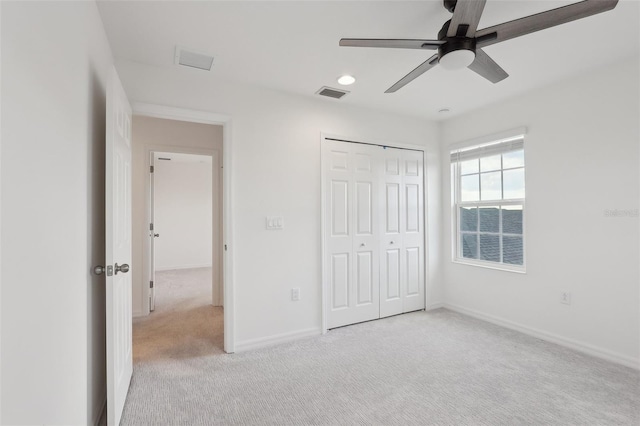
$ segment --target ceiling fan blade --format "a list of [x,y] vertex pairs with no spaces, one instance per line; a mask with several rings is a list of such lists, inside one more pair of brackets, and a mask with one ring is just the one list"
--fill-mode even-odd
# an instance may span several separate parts
[[438,54],[435,54],[404,77],[384,92],[387,93],[393,93],[412,81],[430,69],[438,63]]
[[427,49],[436,50],[441,45],[445,43],[444,41],[436,40],[406,39],[366,39],[344,38],[339,41],[339,46],[356,47],[366,47],[389,48],[420,49]]
[[524,35],[559,25],[610,10],[616,7],[618,0],[583,0],[583,1],[504,23],[477,31],[475,35],[477,44],[477,47],[483,47]]
[[496,83],[508,77],[507,73],[481,49],[476,49],[476,56],[474,62],[467,67],[493,83]]
[[474,37],[486,2],[486,0],[457,0],[457,1],[453,15],[447,31],[447,37],[461,36],[464,37]]

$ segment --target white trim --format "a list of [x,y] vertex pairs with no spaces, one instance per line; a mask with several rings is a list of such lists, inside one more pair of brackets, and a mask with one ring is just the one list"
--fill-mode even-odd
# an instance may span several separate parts
[[223,203],[222,222],[223,226],[222,235],[222,245],[229,248],[222,253],[223,260],[222,277],[224,300],[224,351],[232,354],[235,350],[235,310],[234,271],[233,255],[234,251],[233,238],[233,222],[234,212],[232,194],[232,151],[231,147],[232,139],[232,123],[231,116],[204,111],[184,109],[168,106],[134,102],[132,106],[135,115],[169,119],[206,124],[223,125],[223,162],[222,181]]
[[522,126],[512,129],[511,129],[493,134],[471,139],[457,142],[447,145],[446,148],[450,151],[475,145],[480,145],[490,143],[499,143],[499,142],[517,137],[526,135],[528,131],[527,127]]
[[425,307],[427,306],[429,282],[428,277],[428,255],[429,251],[428,246],[429,237],[428,228],[428,214],[427,169],[426,162],[427,148],[420,145],[392,142],[386,140],[343,136],[321,132],[320,135],[320,152],[321,210],[320,233],[321,248],[320,252],[321,268],[321,333],[326,334],[328,330],[328,315],[327,311],[329,306],[328,293],[327,289],[329,285],[328,279],[325,275],[326,266],[325,253],[325,208],[326,190],[323,161],[325,146],[324,141],[328,139],[333,140],[342,141],[346,143],[358,143],[419,151],[423,153],[423,221],[424,269],[424,289]]
[[201,264],[185,265],[175,266],[161,267],[157,267],[155,268],[156,272],[159,271],[181,270],[187,269],[206,268],[210,268],[214,266],[210,263],[206,264]]
[[286,333],[285,333],[259,338],[236,342],[235,349],[235,353],[271,346],[304,338],[319,336],[323,333],[320,328],[315,327]]
[[205,124],[214,124],[223,125],[230,122],[231,117],[226,115],[197,110],[192,110],[168,106],[151,104],[138,102],[133,102],[132,107],[134,115],[139,115],[151,117],[175,120]]
[[446,303],[443,305],[447,309],[510,329],[565,347],[599,358],[619,364],[638,370],[640,370],[640,359],[621,354],[583,342],[568,338],[531,327],[499,317],[487,314],[457,305]]

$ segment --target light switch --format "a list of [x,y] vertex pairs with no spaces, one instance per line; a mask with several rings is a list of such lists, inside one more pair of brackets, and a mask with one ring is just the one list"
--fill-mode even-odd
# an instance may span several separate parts
[[283,217],[279,216],[267,216],[266,219],[266,229],[269,230],[281,230],[284,228],[284,224]]

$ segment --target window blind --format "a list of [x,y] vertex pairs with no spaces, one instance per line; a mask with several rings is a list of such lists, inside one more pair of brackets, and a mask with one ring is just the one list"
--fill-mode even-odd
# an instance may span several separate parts
[[522,134],[521,136],[500,142],[461,148],[451,151],[450,156],[452,163],[459,162],[512,152],[524,149],[524,137]]

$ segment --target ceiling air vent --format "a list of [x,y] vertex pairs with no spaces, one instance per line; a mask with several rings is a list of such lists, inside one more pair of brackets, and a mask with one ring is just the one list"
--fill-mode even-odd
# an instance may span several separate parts
[[350,92],[346,91],[328,87],[325,86],[320,89],[316,94],[336,99],[340,99]]
[[186,50],[184,48],[177,46],[174,60],[176,64],[189,67],[210,71],[213,64],[214,57],[205,54],[197,53],[192,51]]

